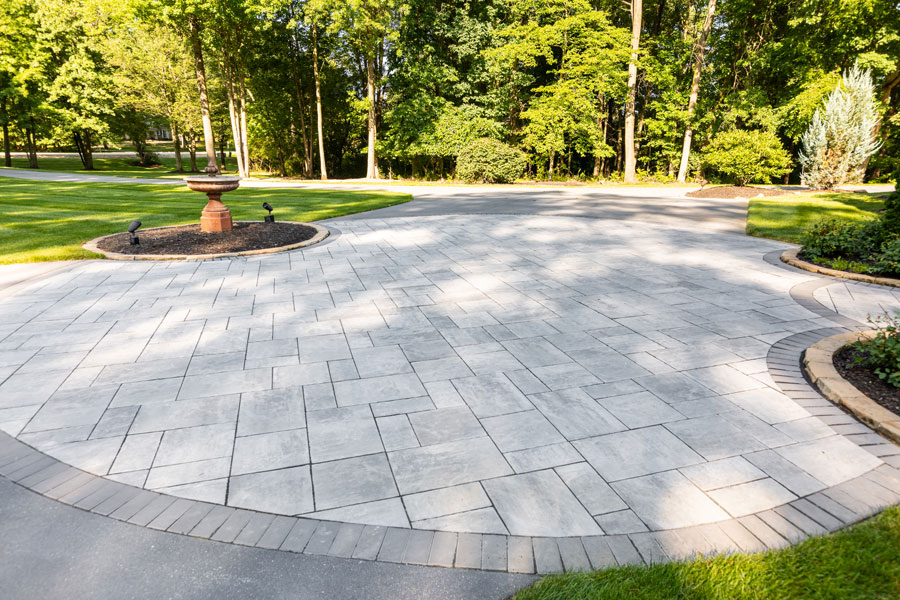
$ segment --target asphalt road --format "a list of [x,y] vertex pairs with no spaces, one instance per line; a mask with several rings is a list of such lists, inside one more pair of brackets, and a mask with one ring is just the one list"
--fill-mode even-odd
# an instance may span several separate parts
[[534,577],[317,557],[224,544],[134,526],[70,507],[25,490],[0,476],[0,596],[6,600],[105,599],[233,599],[422,600],[503,599],[533,582]]

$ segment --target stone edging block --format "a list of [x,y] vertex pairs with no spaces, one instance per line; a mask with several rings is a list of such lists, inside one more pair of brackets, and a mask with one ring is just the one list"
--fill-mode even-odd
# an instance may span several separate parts
[[836,404],[843,406],[864,422],[896,443],[900,443],[900,417],[872,400],[840,375],[833,364],[833,354],[848,344],[863,338],[873,339],[877,331],[859,331],[835,335],[824,339],[807,349],[803,358],[804,369],[810,380],[823,395]]
[[873,276],[842,271],[818,265],[799,258],[798,254],[801,248],[793,248],[783,252],[780,257],[783,262],[806,271],[822,274],[845,279],[894,287],[900,287],[900,279]]
[[[197,255],[131,255],[102,250],[98,247],[98,243],[105,238],[121,234],[114,234],[99,237],[85,243],[81,246],[87,250],[102,255],[108,259],[117,260],[133,261],[137,260],[150,261],[201,260],[279,253],[309,246],[320,242],[330,235],[329,229],[313,223],[305,223],[282,221],[284,223],[307,226],[316,229],[316,234],[311,238],[302,242],[273,248],[224,253]],[[163,229],[180,226],[181,225],[160,227],[152,229]]]

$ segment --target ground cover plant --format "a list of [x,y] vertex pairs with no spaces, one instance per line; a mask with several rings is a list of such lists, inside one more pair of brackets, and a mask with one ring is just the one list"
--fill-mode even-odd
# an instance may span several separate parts
[[[168,185],[44,182],[0,178],[0,264],[7,263],[93,258],[100,257],[81,248],[81,244],[96,237],[124,231],[132,219],[140,219],[145,228],[198,222],[206,197],[185,187]],[[266,212],[260,205],[265,201],[273,206],[278,220],[307,222],[361,212],[410,201],[412,196],[390,192],[368,192],[247,188],[228,193],[223,198],[231,210],[235,220],[261,221]]]
[[622,567],[586,573],[573,573],[549,576],[515,596],[514,600],[711,600],[745,599],[750,600],[886,600],[900,597],[900,508],[894,507],[869,520],[834,534],[813,538],[795,546],[775,552],[746,555],[734,555],[642,567]]
[[900,312],[892,316],[887,313],[883,315],[869,318],[869,322],[877,327],[877,334],[871,339],[859,340],[850,345],[855,352],[855,365],[869,369],[883,381],[896,388],[900,388],[900,339],[897,335],[900,330]]

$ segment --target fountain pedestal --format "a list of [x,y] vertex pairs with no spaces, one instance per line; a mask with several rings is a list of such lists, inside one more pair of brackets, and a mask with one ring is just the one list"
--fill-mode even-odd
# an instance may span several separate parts
[[217,176],[208,175],[184,178],[190,190],[206,193],[209,200],[201,215],[201,231],[208,233],[215,233],[232,231],[232,219],[230,211],[221,201],[221,195],[226,192],[236,190],[240,184],[240,177],[234,176]]

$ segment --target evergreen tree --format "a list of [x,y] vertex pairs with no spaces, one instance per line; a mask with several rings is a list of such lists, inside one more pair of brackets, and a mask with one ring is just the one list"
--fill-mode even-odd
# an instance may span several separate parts
[[843,77],[841,82],[828,97],[823,107],[817,110],[809,127],[801,138],[802,148],[798,159],[803,168],[802,182],[815,189],[830,189],[843,184],[862,180],[867,159],[880,147],[876,127],[878,119],[875,101],[875,90],[870,72],[854,65]]

